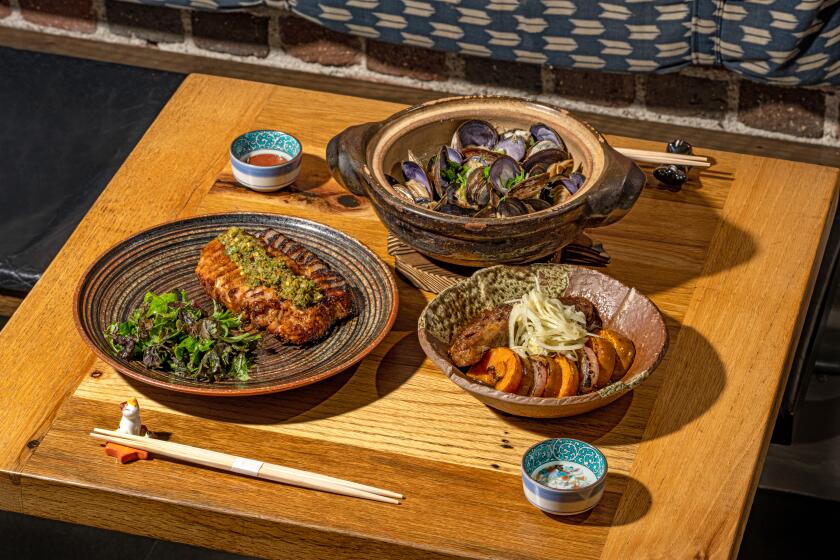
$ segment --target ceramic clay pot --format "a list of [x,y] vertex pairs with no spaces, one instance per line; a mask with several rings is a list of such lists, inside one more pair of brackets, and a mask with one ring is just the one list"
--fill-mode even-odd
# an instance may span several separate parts
[[[476,267],[503,263],[518,264],[531,262],[556,252],[575,238],[582,230],[613,223],[627,213],[637,199],[645,183],[645,176],[635,163],[610,147],[600,133],[568,112],[542,103],[506,97],[475,96],[435,100],[403,110],[384,120],[350,127],[333,138],[327,147],[327,161],[336,180],[354,194],[369,197],[378,216],[392,233],[404,243],[432,258],[451,263]],[[395,171],[411,149],[424,163],[444,144],[448,145],[459,123],[475,118],[486,120],[500,130],[529,127],[535,123],[545,123],[559,133],[586,179],[579,191],[567,201],[538,212],[510,218],[475,218],[443,214],[412,203],[394,193],[385,175],[401,176]]]

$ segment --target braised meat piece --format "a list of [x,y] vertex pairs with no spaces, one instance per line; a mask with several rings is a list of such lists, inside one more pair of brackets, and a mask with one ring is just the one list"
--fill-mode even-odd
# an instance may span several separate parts
[[282,298],[277,289],[261,285],[251,286],[239,266],[233,262],[226,252],[225,247],[218,238],[212,240],[203,249],[195,272],[207,294],[233,312],[242,314],[245,321],[255,328],[267,331],[292,344],[303,344],[317,340],[326,335],[335,323],[349,316],[352,312],[352,302],[350,290],[343,277],[328,268],[326,264],[304,246],[272,229],[267,229],[252,235],[263,244],[266,252],[272,257],[281,259],[292,273],[312,280],[321,296],[317,303],[304,307],[299,307],[287,299]]
[[450,347],[449,354],[456,366],[461,367],[466,367],[477,363],[489,348],[508,346],[508,319],[513,306],[507,304],[482,312],[458,332],[453,338]]
[[586,318],[586,328],[589,333],[602,328],[602,322],[598,310],[592,302],[584,297],[580,296],[561,296],[560,301],[565,305],[569,305],[573,306],[579,311],[583,313]]

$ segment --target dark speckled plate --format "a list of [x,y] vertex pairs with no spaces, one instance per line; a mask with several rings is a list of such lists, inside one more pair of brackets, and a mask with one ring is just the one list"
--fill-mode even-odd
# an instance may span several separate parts
[[[242,396],[282,391],[317,382],[342,371],[364,358],[388,333],[397,315],[398,297],[393,274],[376,255],[356,240],[334,229],[308,220],[272,214],[234,213],[199,217],[167,223],[142,232],[108,250],[90,268],[78,286],[74,301],[74,314],[77,326],[83,338],[101,358],[122,373],[146,383],[176,391],[213,396]],[[201,287],[194,273],[201,250],[212,238],[231,226],[237,226],[249,231],[270,227],[298,241],[315,253],[330,267],[344,276],[352,290],[355,315],[333,327],[329,335],[318,342],[303,346],[284,345],[271,335],[265,335],[247,382],[202,383],[173,374],[148,369],[139,362],[113,357],[101,331],[111,322],[124,320],[141,302],[146,291],[161,292],[182,288],[205,311],[212,309],[212,303]]]

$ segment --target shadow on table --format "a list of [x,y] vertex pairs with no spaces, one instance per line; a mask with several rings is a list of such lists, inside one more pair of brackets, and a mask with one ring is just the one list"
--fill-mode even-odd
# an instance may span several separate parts
[[[652,502],[652,497],[646,486],[632,477],[622,474],[609,472],[607,476],[606,488],[602,499],[596,507],[589,511],[578,515],[566,516],[550,514],[543,512],[546,516],[564,524],[577,525],[600,526],[607,527],[630,524],[644,517],[649,510]],[[619,519],[616,514],[621,498],[632,501],[633,505]]]
[[[612,256],[612,261],[604,271],[649,296],[669,291],[703,277],[710,276],[739,266],[751,260],[759,248],[753,236],[735,224],[724,219],[722,211],[706,200],[693,204],[679,197],[688,193],[662,193],[661,189],[651,196],[646,191],[657,188],[648,186],[637,204],[623,220],[609,226],[587,230],[594,240],[602,242],[607,253]],[[691,204],[690,223],[685,213],[677,211],[670,213],[644,206],[652,197],[669,200],[672,195],[675,203]],[[709,259],[708,246],[715,237],[727,240],[726,250],[713,259]],[[687,229],[696,231],[687,237],[692,241],[677,242],[667,236],[674,231],[677,239],[681,239],[680,232]]]
[[407,381],[420,367],[425,356],[420,346],[415,332],[401,333],[393,330],[382,344],[392,344],[380,361],[370,355],[360,363],[334,376],[317,383],[285,392],[241,398],[219,397],[199,398],[163,390],[136,381],[130,378],[126,379],[134,390],[177,411],[215,421],[257,425],[306,422],[341,415],[363,407],[391,393]]
[[301,159],[300,174],[294,183],[291,190],[299,192],[307,192],[318,188],[329,182],[332,178],[327,164],[324,158],[311,154],[303,153]]
[[[301,159],[300,174],[293,184],[277,191],[258,193],[261,199],[300,206],[302,204],[317,211],[333,214],[341,214],[358,210],[365,210],[371,205],[365,197],[354,195],[333,181],[327,163],[322,157],[313,154],[303,153]],[[217,180],[216,187],[223,189],[230,189],[241,190],[247,188],[238,184],[231,174],[226,174]]]
[[[636,391],[632,391],[609,405],[586,414],[573,417],[553,419],[534,419],[518,417],[495,411],[498,416],[509,424],[544,438],[571,437],[597,445],[626,445],[638,442],[647,428],[646,439],[654,439],[676,431],[700,416],[714,404],[727,384],[725,367],[714,348],[692,327],[682,327],[675,338],[670,341],[668,353],[658,369]],[[664,387],[672,383],[684,384],[692,389],[686,398],[665,402],[654,403],[654,399],[661,394]],[[702,380],[690,379],[688,375],[696,375],[685,366],[691,361],[699,361],[704,364]],[[650,413],[657,404],[666,409],[656,426],[647,426]],[[645,385],[659,381],[660,387],[655,393],[645,391]]]

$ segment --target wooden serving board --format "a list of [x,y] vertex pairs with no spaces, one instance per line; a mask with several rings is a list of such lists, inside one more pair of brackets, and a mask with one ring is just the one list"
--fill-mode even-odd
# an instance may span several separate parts
[[[401,105],[193,74],[182,85],[0,335],[0,508],[271,558],[615,558],[728,557],[736,554],[786,379],[788,367],[836,203],[838,169],[700,149],[715,162],[677,193],[648,188],[624,220],[596,231],[613,259],[604,271],[651,297],[666,317],[672,344],[663,363],[646,383],[608,407],[583,416],[547,421],[505,416],[488,409],[457,388],[423,356],[416,335],[416,320],[431,295],[398,278],[401,312],[385,341],[356,367],[325,382],[285,393],[241,399],[210,399],[166,392],[127,379],[97,360],[76,333],[71,314],[72,291],[88,265],[109,246],[146,227],[175,218],[215,212],[260,211],[307,217],[352,234],[393,266],[384,229],[367,200],[347,193],[330,178],[323,158],[327,141],[348,125],[385,118]],[[408,497],[400,507],[277,485],[158,459],[117,466],[87,434],[92,427],[115,427],[119,418],[118,402],[137,395],[146,425],[176,441],[308,469],[402,491]],[[552,436],[574,436],[599,446],[610,462],[605,498],[591,513],[568,518],[549,517],[530,506],[522,495],[518,470],[522,453],[535,442]],[[301,178],[292,189],[260,195],[234,185],[227,160],[227,146],[239,133],[256,128],[278,128],[295,134],[305,145]],[[613,136],[614,145],[656,150],[662,145]]]
[[[437,294],[446,288],[469,276],[478,269],[448,264],[431,259],[401,241],[389,232],[387,240],[387,251],[394,259],[394,267],[410,283],[417,288],[432,293]],[[582,236],[581,242],[564,247],[561,251],[544,258],[539,262],[550,262],[576,264],[587,266],[603,267],[609,264],[609,256],[600,243],[595,243],[588,237]]]

